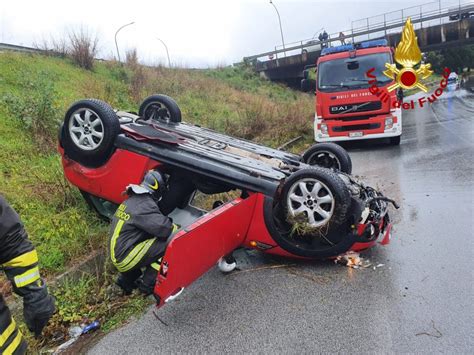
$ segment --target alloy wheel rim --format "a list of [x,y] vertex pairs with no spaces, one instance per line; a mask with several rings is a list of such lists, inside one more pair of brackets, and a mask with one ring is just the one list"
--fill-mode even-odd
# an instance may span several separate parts
[[304,215],[307,223],[312,227],[319,227],[328,223],[334,213],[335,202],[334,198],[329,188],[322,182],[314,178],[305,178],[294,183],[290,188],[288,193],[287,204],[290,215],[295,216]]
[[69,127],[68,127],[70,136],[75,145],[83,150],[89,151],[98,148],[104,139],[104,126],[101,118],[96,112],[88,108],[82,108],[73,112],[69,121]]

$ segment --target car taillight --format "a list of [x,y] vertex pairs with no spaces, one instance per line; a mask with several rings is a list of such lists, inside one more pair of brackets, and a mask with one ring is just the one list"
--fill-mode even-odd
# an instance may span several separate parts
[[393,118],[391,117],[387,117],[385,120],[385,130],[390,129],[393,127]]

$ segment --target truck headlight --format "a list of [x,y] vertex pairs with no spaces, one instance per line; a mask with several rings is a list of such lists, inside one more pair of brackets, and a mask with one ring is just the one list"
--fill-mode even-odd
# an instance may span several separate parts
[[322,133],[326,135],[328,134],[328,128],[326,124],[321,124],[320,128],[321,132]]
[[391,129],[393,126],[393,118],[391,117],[387,117],[385,120],[385,130]]

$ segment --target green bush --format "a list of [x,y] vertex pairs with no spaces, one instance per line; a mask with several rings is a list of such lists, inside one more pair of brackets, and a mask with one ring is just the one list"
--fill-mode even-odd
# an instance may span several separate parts
[[110,77],[115,80],[124,83],[130,83],[131,78],[132,74],[131,70],[127,67],[122,65],[118,62],[111,61],[105,63],[105,66],[107,70]]
[[9,115],[16,119],[33,135],[40,147],[47,149],[54,145],[57,128],[60,122],[59,111],[55,101],[58,95],[53,80],[48,73],[42,72],[40,74],[31,79],[24,79],[21,85],[22,89],[21,94],[5,94],[1,100],[5,106]]

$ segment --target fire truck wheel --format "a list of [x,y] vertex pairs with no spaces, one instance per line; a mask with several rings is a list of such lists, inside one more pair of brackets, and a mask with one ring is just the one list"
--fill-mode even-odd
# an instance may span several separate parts
[[324,167],[336,171],[340,171],[349,174],[352,172],[352,162],[350,157],[346,150],[340,146],[334,143],[321,143],[311,146],[303,155],[302,161],[308,165]]
[[393,145],[400,145],[401,137],[402,136],[398,136],[394,137],[391,137],[390,140],[390,144]]
[[114,149],[114,142],[116,137],[120,131],[120,124],[117,116],[111,106],[102,101],[94,99],[88,99],[75,102],[66,113],[64,121],[59,138],[67,156],[87,167],[98,167],[104,164],[108,160]]
[[149,120],[158,119],[164,121],[168,123],[176,123],[181,122],[181,112],[179,107],[175,101],[171,97],[164,95],[159,94],[150,96],[144,100],[139,109],[139,115],[145,120]]

